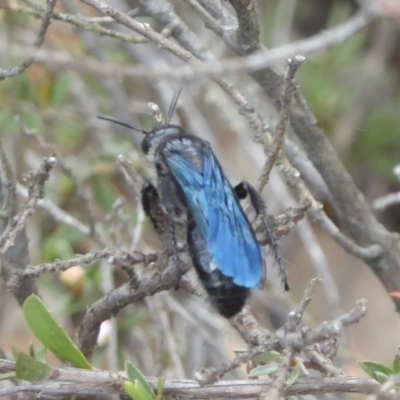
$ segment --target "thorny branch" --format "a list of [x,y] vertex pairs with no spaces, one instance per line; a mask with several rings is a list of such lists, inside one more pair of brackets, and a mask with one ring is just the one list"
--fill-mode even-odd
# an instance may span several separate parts
[[53,157],[49,157],[44,159],[38,170],[31,173],[28,177],[32,182],[28,190],[29,196],[25,204],[21,206],[19,211],[13,218],[9,220],[6,228],[0,237],[0,254],[4,254],[13,246],[16,236],[25,226],[26,219],[31,215],[39,200],[44,197],[44,184],[49,178],[49,172],[57,164],[57,159]]
[[283,145],[285,132],[290,121],[290,115],[291,105],[296,88],[295,75],[299,67],[305,60],[305,58],[301,56],[297,56],[293,59],[288,59],[288,67],[284,79],[284,88],[281,101],[282,105],[280,113],[280,118],[275,130],[274,138],[270,146],[267,160],[260,175],[257,186],[257,190],[261,193],[263,189],[268,182],[270,173],[276,160],[277,160],[280,150]]
[[[111,373],[107,371],[96,370],[92,371],[63,367],[52,367],[49,379],[39,383],[0,389],[0,396],[26,392],[54,396],[61,395],[86,394],[123,394],[123,383],[127,378],[125,373]],[[166,379],[164,390],[165,396],[206,399],[215,398],[247,399],[258,398],[268,388],[272,386],[272,380],[248,380],[220,381],[211,386],[200,386],[195,380],[178,380]],[[348,377],[340,377],[322,378],[306,378],[297,380],[287,391],[287,395],[300,395],[336,392],[341,393],[360,393],[369,394],[374,393],[380,387],[379,383],[372,379]],[[14,371],[16,363],[6,360],[0,360],[0,373]],[[152,387],[156,388],[158,378],[148,378]]]
[[13,286],[18,284],[18,280],[23,279],[33,279],[38,277],[43,274],[64,271],[75,266],[82,265],[89,265],[102,259],[107,259],[111,264],[123,266],[127,268],[131,267],[136,264],[147,264],[155,257],[152,255],[146,255],[138,253],[131,254],[124,251],[113,251],[106,248],[102,250],[95,250],[84,255],[79,255],[71,259],[63,261],[64,260],[57,260],[51,263],[46,263],[33,266],[28,265],[24,270],[17,272],[15,276],[9,281],[9,285]]
[[[18,212],[18,208],[16,192],[16,181],[9,161],[6,155],[2,140],[0,140],[0,202],[1,206],[0,219],[0,238],[2,238],[10,224]],[[29,261],[28,250],[28,242],[25,230],[23,226],[15,235],[13,246],[10,246],[8,250],[0,253],[0,276],[7,282],[15,271],[23,270]],[[14,296],[21,306],[25,299],[33,293],[37,293],[37,289],[34,282],[24,281],[17,287],[13,291]]]
[[216,369],[202,370],[198,372],[197,379],[203,385],[218,381],[228,372],[251,360],[255,355],[262,354],[272,350],[285,351],[285,357],[279,370],[281,374],[277,384],[273,386],[274,398],[277,392],[281,394],[284,389],[285,378],[288,366],[295,355],[301,352],[307,355],[308,362],[306,361],[310,368],[322,371],[329,375],[343,375],[342,371],[334,366],[331,360],[332,354],[332,343],[337,344],[337,340],[345,327],[358,322],[366,314],[366,300],[359,300],[353,310],[331,321],[325,321],[312,330],[302,325],[302,316],[314,293],[317,286],[322,280],[316,278],[310,282],[299,305],[288,315],[287,323],[282,327],[273,333],[259,325],[258,322],[246,307],[239,315],[231,319],[231,323],[237,330],[248,345],[249,350],[237,356],[231,363],[222,365]]

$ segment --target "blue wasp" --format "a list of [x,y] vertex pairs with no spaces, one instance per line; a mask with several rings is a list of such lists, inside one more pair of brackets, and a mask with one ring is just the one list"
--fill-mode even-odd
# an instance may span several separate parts
[[263,219],[269,243],[280,269],[285,291],[289,288],[275,237],[267,222],[265,205],[257,191],[248,182],[242,182],[233,188],[226,177],[208,142],[196,136],[187,133],[182,127],[170,124],[181,90],[177,90],[170,106],[166,124],[149,132],[109,117],[98,117],[143,133],[142,150],[149,160],[155,164],[158,179],[157,187],[145,179],[142,191],[142,203],[144,210],[158,233],[168,235],[168,246],[179,267],[177,236],[177,216],[187,220],[186,237],[189,253],[200,280],[208,293],[211,302],[222,316],[229,318],[241,311],[252,289],[259,289],[263,287],[265,278],[265,255],[263,246],[259,244],[251,224],[239,201],[248,196],[257,216]]

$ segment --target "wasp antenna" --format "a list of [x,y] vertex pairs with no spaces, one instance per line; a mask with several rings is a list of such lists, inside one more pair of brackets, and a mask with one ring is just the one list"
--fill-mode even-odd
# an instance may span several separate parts
[[184,88],[178,88],[174,93],[169,109],[168,113],[167,124],[169,124],[172,118],[180,95],[183,89]]
[[98,116],[99,119],[111,122],[125,127],[144,134],[148,134],[148,131],[145,130],[141,128],[139,128],[128,123],[121,121],[109,116],[100,116],[102,115]]

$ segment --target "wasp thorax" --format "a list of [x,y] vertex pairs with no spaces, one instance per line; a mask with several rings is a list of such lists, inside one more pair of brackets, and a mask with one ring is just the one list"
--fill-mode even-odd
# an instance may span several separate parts
[[142,150],[147,157],[150,161],[154,161],[154,157],[155,153],[160,146],[167,141],[184,133],[184,131],[181,127],[173,125],[168,125],[166,126],[158,127],[147,133],[145,137],[142,142]]

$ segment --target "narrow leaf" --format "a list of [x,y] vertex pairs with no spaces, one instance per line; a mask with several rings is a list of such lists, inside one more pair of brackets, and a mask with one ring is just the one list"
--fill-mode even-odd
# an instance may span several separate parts
[[157,382],[157,391],[156,400],[161,400],[163,393],[165,384],[165,380],[166,380],[164,376],[163,376],[159,378]]
[[28,381],[39,381],[48,378],[51,372],[51,368],[47,365],[43,363],[35,358],[21,352],[20,352],[16,359],[15,373],[17,378]]
[[295,367],[289,371],[289,373],[288,378],[287,378],[285,383],[287,388],[293,385],[299,377],[300,373],[300,368],[296,367]]
[[375,375],[377,372],[382,373],[387,376],[393,374],[393,371],[388,367],[373,361],[364,361],[359,363],[360,365],[368,375],[375,379],[377,379]]
[[393,373],[396,374],[400,373],[400,361],[398,357],[396,355],[396,357],[393,362]]
[[134,385],[136,393],[135,397],[133,398],[136,400],[154,400],[155,396],[154,392],[149,393],[148,390],[148,388],[143,385],[141,381],[137,380],[135,380]]
[[280,362],[282,359],[282,354],[276,351],[269,351],[264,353],[255,355],[256,356],[251,357],[251,360],[258,363],[265,362]]
[[125,381],[124,384],[124,389],[127,394],[133,399],[136,400],[154,400],[154,396],[153,394],[149,394],[147,390],[144,387],[139,380],[135,380],[134,382],[129,381]]
[[25,300],[23,307],[23,310],[26,321],[37,338],[51,351],[63,360],[70,362],[73,366],[84,369],[92,369],[89,362],[71,339],[58,324],[42,300],[38,296],[32,295]]
[[379,371],[375,371],[374,374],[373,378],[378,381],[378,382],[383,384],[384,383],[387,381],[388,377],[388,375]]
[[276,372],[277,371],[279,367],[279,363],[272,363],[260,366],[259,366],[255,368],[249,372],[249,377],[257,377],[261,375],[269,375]]
[[39,360],[39,361],[46,362],[47,350],[46,346],[42,343],[39,343],[39,344],[35,352],[35,358]]
[[153,399],[154,395],[154,392],[143,374],[135,367],[130,363],[126,362],[125,370],[126,370],[128,376],[132,383],[133,382],[138,381],[140,382],[142,387],[149,393],[152,399]]
[[129,381],[125,381],[124,384],[124,391],[133,399],[134,399],[135,393],[135,387],[133,382]]

